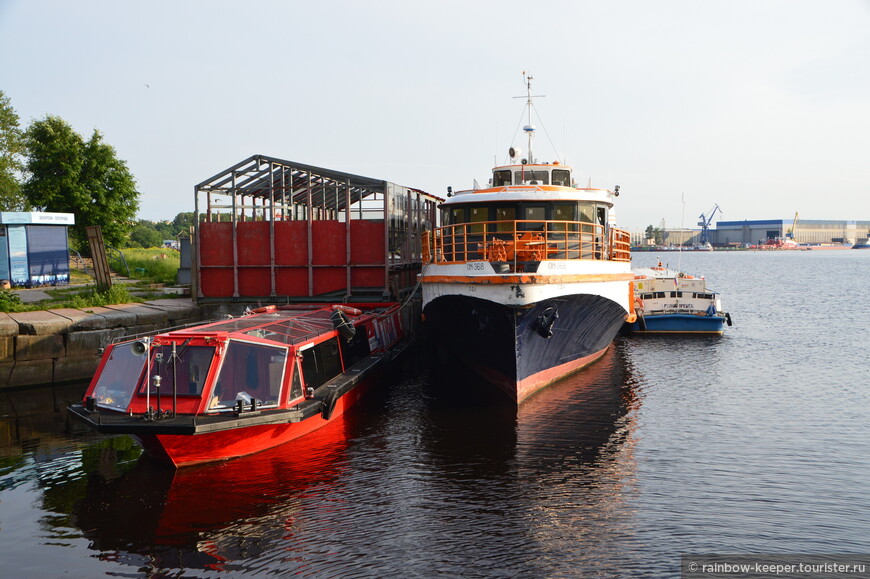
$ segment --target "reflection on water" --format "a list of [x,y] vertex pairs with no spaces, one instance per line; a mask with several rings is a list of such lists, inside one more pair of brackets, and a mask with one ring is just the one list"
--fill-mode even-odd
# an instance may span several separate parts
[[297,536],[297,519],[305,496],[319,487],[332,485],[341,473],[341,461],[347,439],[343,420],[339,418],[301,441],[296,441],[253,455],[221,463],[174,470],[143,455],[132,470],[117,478],[107,479],[95,473],[89,477],[84,497],[73,507],[74,522],[102,556],[123,562],[126,552],[146,555],[150,569],[205,568],[219,570],[228,562],[260,557],[279,544],[293,541]]
[[[221,572],[248,573],[259,572],[333,576],[386,574],[488,576],[494,574],[549,576],[569,574],[595,548],[617,553],[620,541],[631,536],[633,469],[631,428],[639,396],[622,347],[612,348],[600,362],[559,384],[538,393],[519,409],[469,375],[420,372],[414,358],[357,410],[307,437],[258,454],[217,464],[173,470],[142,456],[126,437],[101,439],[79,450],[67,448],[59,454],[71,467],[52,464],[51,471],[65,470],[69,475],[42,487],[41,526],[53,539],[83,537],[101,567],[123,573],[132,569],[150,575]],[[595,569],[614,569],[615,561]],[[41,550],[53,549],[44,540]]]
[[16,561],[16,577],[43,577],[57,570],[76,576],[203,576],[227,575],[541,577],[678,575],[680,553],[868,552],[870,496],[864,490],[870,469],[870,394],[862,354],[870,321],[857,296],[866,283],[870,252],[823,256],[804,251],[792,254],[711,253],[682,257],[684,270],[707,275],[736,321],[721,338],[621,337],[600,362],[526,400],[519,409],[469,376],[427,367],[421,350],[333,427],[261,454],[224,463],[174,471],[145,460],[128,439],[69,432],[52,394],[34,393],[30,406],[52,408],[45,416],[20,417],[4,406],[0,444],[0,561]]

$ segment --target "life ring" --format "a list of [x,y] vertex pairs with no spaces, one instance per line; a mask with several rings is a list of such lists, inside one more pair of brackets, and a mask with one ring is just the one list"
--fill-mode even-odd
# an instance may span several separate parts
[[362,311],[356,308],[339,304],[335,304],[332,308],[336,311],[340,311],[348,315],[353,316],[358,316],[362,315]]
[[269,313],[273,312],[277,310],[277,305],[269,305],[261,307],[251,310],[251,313],[256,314],[265,313]]

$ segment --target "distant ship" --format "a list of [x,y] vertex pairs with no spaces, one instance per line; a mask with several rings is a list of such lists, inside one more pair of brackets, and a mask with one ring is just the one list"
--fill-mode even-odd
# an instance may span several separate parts
[[587,365],[602,356],[626,320],[634,320],[629,233],[610,224],[614,201],[619,193],[618,185],[612,190],[576,186],[571,168],[557,162],[542,163],[532,155],[532,138],[536,128],[531,124],[532,76],[526,76],[528,155],[524,157],[518,149],[510,147],[510,164],[494,167],[489,188],[451,193],[442,206],[442,227],[425,233],[422,284],[424,317],[438,345],[447,349],[451,358],[463,363],[500,388],[512,400],[519,403],[539,389]]
[[664,267],[660,261],[656,267],[635,269],[635,292],[636,320],[626,325],[629,331],[635,333],[684,334],[722,334],[726,324],[732,326],[731,314],[723,311],[719,294],[708,289],[704,278],[686,274]]

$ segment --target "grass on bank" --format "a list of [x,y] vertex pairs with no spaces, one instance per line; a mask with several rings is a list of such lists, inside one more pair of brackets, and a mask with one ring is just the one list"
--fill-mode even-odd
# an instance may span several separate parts
[[129,275],[125,269],[123,263],[116,255],[109,259],[111,269],[121,275],[128,275],[132,278],[143,280],[149,280],[154,283],[174,284],[180,264],[180,254],[177,250],[166,248],[151,248],[147,249],[127,249],[122,251],[124,258],[129,269]]

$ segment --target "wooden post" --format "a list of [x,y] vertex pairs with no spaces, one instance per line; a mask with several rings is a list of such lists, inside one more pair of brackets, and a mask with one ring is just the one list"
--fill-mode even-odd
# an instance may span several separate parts
[[111,288],[112,282],[104,243],[100,226],[87,226],[86,230],[95,273],[96,284],[99,291],[105,291]]

